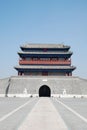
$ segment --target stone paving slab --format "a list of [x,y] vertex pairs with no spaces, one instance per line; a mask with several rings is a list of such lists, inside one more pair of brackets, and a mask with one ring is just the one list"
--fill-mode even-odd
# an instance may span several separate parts
[[47,97],[43,98],[44,97],[40,98],[36,105],[35,106],[32,110],[28,115],[26,119],[23,123],[19,128],[18,130],[68,130],[65,124],[60,115],[52,103],[50,99],[51,98],[45,98]]

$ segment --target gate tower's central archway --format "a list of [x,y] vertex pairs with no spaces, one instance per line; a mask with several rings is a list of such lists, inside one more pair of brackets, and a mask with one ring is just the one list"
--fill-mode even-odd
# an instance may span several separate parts
[[51,92],[50,88],[46,85],[44,85],[40,87],[39,92],[39,97],[50,97],[51,96]]

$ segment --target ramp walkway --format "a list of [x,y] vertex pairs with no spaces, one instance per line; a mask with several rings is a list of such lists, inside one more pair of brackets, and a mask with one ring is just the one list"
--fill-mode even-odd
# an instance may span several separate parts
[[27,117],[23,123],[19,128],[18,130],[67,130],[67,128],[65,124],[60,115],[52,103],[50,99],[51,98],[43,97],[42,98],[41,97],[35,106]]

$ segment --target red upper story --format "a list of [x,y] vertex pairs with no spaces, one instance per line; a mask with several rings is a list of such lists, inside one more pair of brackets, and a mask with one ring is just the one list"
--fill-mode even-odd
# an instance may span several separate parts
[[33,59],[35,60],[31,59],[32,60],[21,59],[20,61],[19,59],[19,64],[22,65],[29,65],[30,64],[35,65],[33,64],[37,65],[35,64],[40,65],[38,64],[42,65],[40,64],[49,65],[71,65],[71,59],[67,60],[56,60],[58,59],[52,60],[45,60],[37,59],[38,60]]

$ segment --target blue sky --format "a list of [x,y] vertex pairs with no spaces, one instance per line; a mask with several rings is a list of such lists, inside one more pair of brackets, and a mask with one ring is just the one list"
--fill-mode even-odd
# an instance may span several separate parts
[[72,65],[75,65],[77,68],[73,73],[74,76],[79,76],[85,78],[87,78],[87,30],[87,0],[0,0],[0,78],[3,78],[14,75],[18,75],[16,71],[13,67],[18,64],[18,60],[19,58],[17,54],[17,53],[20,49],[20,45],[21,45],[28,42],[29,43],[63,43],[66,45],[70,45],[73,52],[72,61]]

